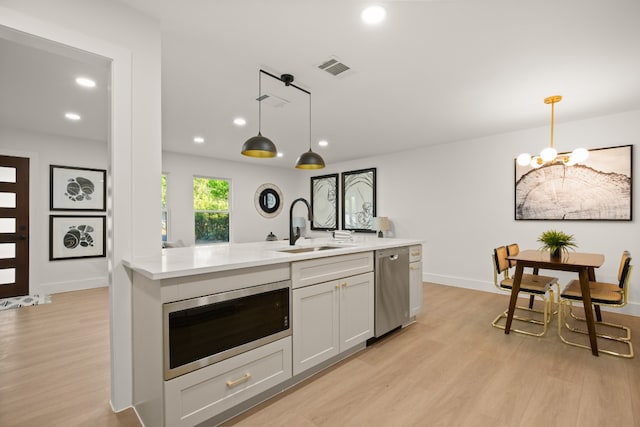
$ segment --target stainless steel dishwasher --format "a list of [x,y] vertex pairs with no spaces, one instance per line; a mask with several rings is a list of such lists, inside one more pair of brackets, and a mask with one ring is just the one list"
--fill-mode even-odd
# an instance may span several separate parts
[[402,247],[375,251],[375,337],[379,337],[409,321],[409,247]]

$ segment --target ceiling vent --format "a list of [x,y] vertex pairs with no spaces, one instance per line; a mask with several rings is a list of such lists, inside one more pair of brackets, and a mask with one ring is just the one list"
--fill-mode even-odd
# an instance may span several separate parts
[[317,67],[334,76],[337,76],[351,69],[339,60],[339,59],[335,57],[331,57],[331,58],[325,61]]
[[266,105],[276,108],[281,108],[285,106],[291,102],[286,99],[282,98],[271,93],[263,93],[260,97],[255,100],[263,102]]

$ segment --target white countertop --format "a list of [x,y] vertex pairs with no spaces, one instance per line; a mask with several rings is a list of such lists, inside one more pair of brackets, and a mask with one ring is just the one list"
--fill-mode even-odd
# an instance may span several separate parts
[[[302,260],[405,246],[422,244],[422,240],[368,237],[356,236],[353,241],[341,242],[326,238],[300,239],[295,246],[289,246],[287,241],[262,242],[231,244],[219,244],[180,248],[162,249],[162,255],[136,258],[131,261],[125,260],[124,265],[150,279],[155,280],[237,269],[285,263]],[[280,252],[289,249],[332,245],[332,249],[319,251],[296,253]]]

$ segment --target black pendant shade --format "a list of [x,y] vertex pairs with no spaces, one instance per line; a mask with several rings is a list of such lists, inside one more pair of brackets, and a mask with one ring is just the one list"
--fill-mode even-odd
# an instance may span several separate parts
[[251,157],[262,158],[271,158],[277,156],[277,150],[274,143],[269,139],[261,135],[260,131],[258,135],[250,138],[244,143],[242,147],[241,154]]
[[315,169],[321,169],[325,167],[324,161],[320,155],[316,153],[310,149],[306,152],[299,156],[296,162],[295,167],[299,169],[308,169],[306,170]]
[[250,138],[243,144],[241,154],[249,157],[262,158],[274,158],[277,154],[277,149],[274,143],[269,139],[261,135],[261,103],[262,101],[261,82],[262,69],[259,73],[259,88],[257,101],[259,106],[259,130],[258,135]]

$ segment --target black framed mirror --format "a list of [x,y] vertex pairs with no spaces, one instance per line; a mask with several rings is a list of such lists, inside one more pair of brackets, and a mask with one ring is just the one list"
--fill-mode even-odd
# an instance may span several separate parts
[[279,188],[273,184],[267,183],[260,186],[256,191],[254,199],[255,206],[258,212],[263,216],[269,218],[277,216],[280,212],[282,210],[283,202],[282,194]]

